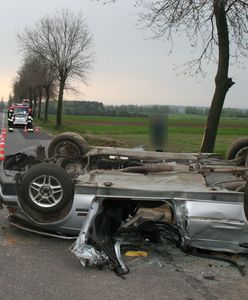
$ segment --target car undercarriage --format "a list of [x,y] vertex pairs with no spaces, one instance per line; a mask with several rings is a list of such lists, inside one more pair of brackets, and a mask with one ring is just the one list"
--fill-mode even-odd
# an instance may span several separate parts
[[[74,133],[64,133],[53,139],[47,151],[41,147],[29,149],[7,157],[1,167],[1,201],[9,209],[11,217],[15,217],[43,231],[79,237],[70,249],[80,260],[83,266],[108,264],[119,274],[126,274],[128,270],[121,257],[121,245],[125,244],[125,240],[121,237],[123,233],[138,231],[146,240],[155,240],[162,236],[180,246],[184,251],[193,248],[234,253],[248,253],[248,232],[247,219],[248,215],[247,198],[248,191],[247,180],[248,165],[247,160],[248,138],[242,138],[234,142],[229,148],[226,159],[222,159],[219,155],[199,153],[176,153],[144,151],[133,149],[102,147],[89,147],[82,137]],[[170,221],[146,219],[138,223],[133,221],[141,209],[166,207],[170,214]]]

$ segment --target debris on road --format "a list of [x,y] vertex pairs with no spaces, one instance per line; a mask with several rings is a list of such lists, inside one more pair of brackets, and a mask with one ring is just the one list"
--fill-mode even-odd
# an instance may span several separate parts
[[148,252],[144,251],[135,251],[129,250],[125,252],[125,256],[130,257],[146,257],[148,256]]

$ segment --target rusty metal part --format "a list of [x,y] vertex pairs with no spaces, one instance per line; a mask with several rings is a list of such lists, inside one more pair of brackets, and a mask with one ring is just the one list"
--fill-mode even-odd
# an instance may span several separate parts
[[175,166],[167,164],[146,164],[148,165],[140,166],[136,166],[124,168],[119,170],[121,172],[136,172],[140,173],[147,172],[156,172],[171,171],[175,171]]
[[230,167],[225,168],[221,167],[203,166],[201,168],[197,170],[200,173],[207,173],[211,172],[220,173],[231,173],[237,175],[241,174],[245,172],[248,172],[248,167],[234,167],[230,168]]
[[15,207],[7,207],[8,210],[10,214],[15,214],[17,210],[17,208]]

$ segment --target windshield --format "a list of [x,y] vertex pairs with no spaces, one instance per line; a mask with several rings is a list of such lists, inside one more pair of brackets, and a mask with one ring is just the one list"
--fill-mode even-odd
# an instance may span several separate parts
[[14,111],[15,114],[19,114],[26,115],[28,113],[28,109],[24,107],[16,107],[15,106]]

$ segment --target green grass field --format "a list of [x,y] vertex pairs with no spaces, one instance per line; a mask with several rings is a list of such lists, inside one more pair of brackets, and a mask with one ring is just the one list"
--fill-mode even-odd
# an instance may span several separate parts
[[[153,149],[149,141],[149,118],[106,117],[92,116],[63,116],[63,126],[60,128],[56,128],[55,123],[56,117],[51,115],[48,122],[36,121],[36,124],[42,127],[47,131],[55,135],[61,132],[70,131],[78,132],[87,139],[90,144],[116,146],[131,147],[139,145],[146,145],[149,149]],[[168,121],[168,143],[166,148],[168,151],[187,152],[197,152],[199,151],[204,130],[206,119],[205,117],[193,115],[180,115],[170,115]],[[247,136],[248,121],[244,118],[222,118],[219,127],[216,143],[215,152],[225,153],[227,148],[233,140],[241,136]]]

